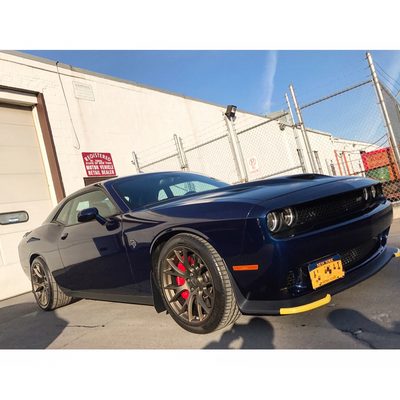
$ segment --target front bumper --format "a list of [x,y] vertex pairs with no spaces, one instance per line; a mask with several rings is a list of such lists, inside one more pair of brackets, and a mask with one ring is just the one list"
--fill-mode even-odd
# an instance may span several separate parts
[[280,300],[249,300],[240,295],[237,299],[239,308],[242,314],[253,315],[268,315],[289,314],[306,311],[323,305],[329,303],[331,295],[342,291],[370,277],[379,271],[395,256],[400,256],[399,249],[385,246],[379,249],[376,253],[357,268],[346,273],[345,277],[320,288],[315,291],[295,298]]

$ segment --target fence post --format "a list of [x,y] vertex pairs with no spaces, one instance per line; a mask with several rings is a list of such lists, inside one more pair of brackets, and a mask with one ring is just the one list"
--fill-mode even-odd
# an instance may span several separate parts
[[296,128],[295,127],[295,122],[293,114],[288,95],[289,94],[285,93],[285,97],[289,112],[292,122],[292,127],[296,143],[298,149],[300,162],[303,174],[307,172],[306,164],[305,166],[303,155],[303,150],[302,146],[301,141]]
[[182,138],[175,134],[173,135],[174,139],[178,157],[180,164],[182,170],[189,170],[189,167],[184,149],[183,144]]
[[313,173],[318,173],[315,161],[313,156],[312,151],[307,132],[305,128],[300,109],[295,94],[293,85],[290,85],[289,87],[293,101],[295,107],[298,120],[303,137],[305,143],[306,149],[310,163],[311,167]]
[[133,165],[135,165],[136,171],[137,173],[141,173],[143,171],[141,171],[137,155],[135,151],[132,151],[132,158],[133,158],[131,162],[132,162]]
[[394,153],[394,157],[398,168],[400,166],[400,156],[399,149],[396,142],[393,129],[386,106],[383,96],[382,91],[372,58],[371,54],[367,51],[366,55],[371,73],[375,89],[384,119],[385,123],[388,133],[389,142],[392,148]]
[[248,176],[246,167],[241,147],[234,124],[236,117],[236,106],[228,105],[225,113],[224,114],[224,119],[226,124],[228,135],[228,139],[233,157],[237,173],[238,178],[240,182],[248,182]]

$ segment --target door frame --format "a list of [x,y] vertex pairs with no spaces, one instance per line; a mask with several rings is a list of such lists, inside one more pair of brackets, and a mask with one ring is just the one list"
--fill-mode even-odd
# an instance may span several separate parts
[[23,89],[0,85],[0,103],[10,106],[17,105],[31,108],[34,122],[40,147],[41,154],[44,165],[51,199],[54,206],[62,200],[65,196],[65,191],[53,137],[45,101],[43,93]]

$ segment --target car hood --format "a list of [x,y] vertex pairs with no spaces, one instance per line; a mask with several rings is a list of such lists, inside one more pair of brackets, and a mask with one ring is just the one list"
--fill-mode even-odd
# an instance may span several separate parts
[[302,201],[307,201],[315,198],[328,196],[335,193],[349,191],[370,184],[377,183],[373,180],[360,177],[335,177],[312,174],[299,175],[282,177],[262,180],[241,184],[233,185],[197,194],[181,197],[161,203],[159,203],[150,208],[155,211],[165,207],[189,205],[214,202],[241,202],[253,204],[263,204],[272,200],[285,196],[293,199],[295,197]]

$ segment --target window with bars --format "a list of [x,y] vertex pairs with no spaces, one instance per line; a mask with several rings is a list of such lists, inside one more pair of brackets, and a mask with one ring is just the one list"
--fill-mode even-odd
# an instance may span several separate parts
[[302,172],[305,173],[307,172],[305,166],[305,164],[303,154],[301,149],[297,149],[297,153],[299,158],[300,164],[302,168]]
[[331,166],[332,173],[335,177],[337,175],[335,167],[333,162],[331,160],[330,168]]
[[313,151],[315,160],[316,160],[317,165],[319,173],[322,174],[323,174],[323,171],[321,163],[319,156],[318,151]]

